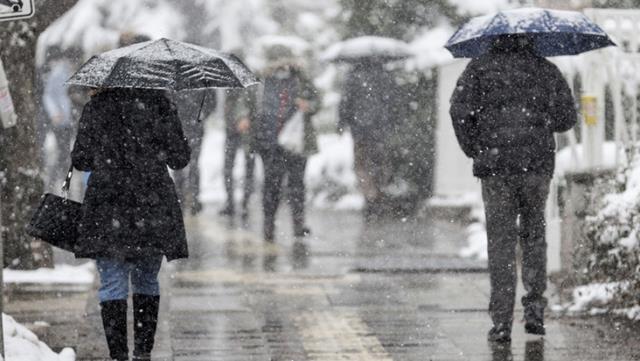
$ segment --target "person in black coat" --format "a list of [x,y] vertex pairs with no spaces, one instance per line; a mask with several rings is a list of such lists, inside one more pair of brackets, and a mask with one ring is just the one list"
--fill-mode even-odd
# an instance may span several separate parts
[[[283,181],[287,178],[289,205],[291,209],[294,236],[299,240],[310,235],[310,229],[305,223],[305,187],[304,180],[307,158],[318,151],[316,132],[312,123],[312,117],[318,112],[320,105],[320,97],[316,88],[288,48],[277,46],[272,48],[269,56],[270,64],[264,73],[264,80],[261,94],[258,98],[261,107],[253,125],[253,146],[261,157],[264,167],[263,206],[263,228],[264,240],[268,243],[275,243],[275,217],[280,204]],[[301,113],[303,125],[301,153],[285,148],[280,141],[280,137],[285,127],[299,113]]]
[[72,155],[72,163],[77,170],[91,172],[83,205],[76,256],[96,259],[101,282],[99,293],[103,322],[111,357],[115,360],[128,360],[127,335],[127,304],[129,279],[133,287],[134,327],[134,360],[150,360],[157,321],[159,298],[158,274],[163,256],[170,260],[188,257],[188,252],[184,224],[174,185],[167,168],[182,169],[189,163],[191,153],[188,142],[184,135],[174,104],[161,91],[126,89],[96,90],[83,110]]
[[533,47],[527,36],[511,36],[499,37],[486,55],[471,61],[460,78],[452,97],[450,111],[456,136],[464,153],[473,160],[473,174],[481,179],[487,226],[491,294],[489,310],[494,324],[488,335],[491,341],[510,341],[516,285],[516,271],[515,248],[519,237],[523,253],[522,278],[527,293],[522,300],[525,311],[525,331],[534,334],[544,334],[543,312],[548,300],[543,296],[546,286],[545,205],[554,168],[556,146],[553,133],[566,131],[573,127],[577,119],[575,102],[567,82],[555,65],[534,53]]
[[341,100],[339,106],[339,114],[338,131],[341,132],[349,126],[353,139],[354,147],[354,166],[360,188],[364,196],[366,203],[364,212],[367,219],[374,215],[379,215],[384,213],[385,194],[384,189],[391,182],[392,170],[390,152],[388,145],[388,140],[398,116],[394,110],[395,92],[399,88],[395,82],[393,73],[385,69],[383,61],[374,59],[365,59],[353,65],[347,75],[341,94]]

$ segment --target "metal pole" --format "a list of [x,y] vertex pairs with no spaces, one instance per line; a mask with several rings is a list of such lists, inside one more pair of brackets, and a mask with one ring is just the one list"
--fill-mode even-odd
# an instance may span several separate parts
[[[0,356],[5,359],[4,341],[3,324],[4,303],[3,301],[4,291],[3,283],[4,255],[4,250],[3,244],[4,240],[2,236],[3,232],[2,219],[2,214],[1,199],[0,201]],[[5,177],[0,173],[0,179]],[[2,194],[1,190],[0,194]]]

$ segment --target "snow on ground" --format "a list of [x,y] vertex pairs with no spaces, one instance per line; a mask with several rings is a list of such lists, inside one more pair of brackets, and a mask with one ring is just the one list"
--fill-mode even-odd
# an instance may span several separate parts
[[26,283],[49,284],[92,284],[94,280],[95,270],[95,264],[91,261],[78,266],[64,265],[56,265],[54,269],[47,268],[43,268],[35,270],[19,270],[5,269],[3,272],[3,279],[4,283]]
[[[77,358],[75,352],[70,348],[65,348],[58,354],[52,351],[45,343],[41,342],[35,334],[22,325],[17,322],[10,316],[3,314],[3,325],[6,361],[73,361]],[[2,361],[2,357],[0,357],[0,361]]]
[[[565,147],[556,154],[556,176],[563,176],[568,173],[572,173],[582,171],[585,169],[585,163],[583,147],[580,143],[579,145]],[[623,149],[618,150],[618,145],[614,142],[606,142],[603,144],[602,159],[602,164],[599,168],[603,170],[615,169],[617,166],[625,161],[625,154]]]
[[312,203],[316,208],[343,210],[358,210],[364,207],[364,199],[357,188],[357,180],[353,165],[353,141],[350,133],[346,132],[342,135],[334,134],[320,135],[318,140],[319,146],[319,153],[309,158],[305,177],[307,188]]
[[632,320],[636,320],[640,319],[640,306],[628,308],[611,310],[610,304],[614,301],[619,293],[624,291],[628,288],[628,283],[620,282],[613,282],[609,283],[597,283],[579,286],[575,288],[572,293],[572,301],[562,305],[552,305],[551,308],[554,312],[566,312],[572,314],[584,314],[597,315],[607,313],[617,314],[628,318]]
[[461,249],[458,254],[464,258],[472,258],[480,260],[488,260],[487,245],[487,236],[485,224],[480,222],[475,222],[468,226],[466,230],[467,236],[467,246]]
[[466,229],[467,241],[467,245],[458,252],[459,256],[465,258],[471,258],[479,260],[488,260],[487,247],[487,238],[483,205],[480,193],[470,192],[462,195],[448,197],[438,196],[437,195],[428,201],[428,205],[432,207],[445,207],[454,208],[471,207],[470,218],[472,222]]
[[[317,208],[347,210],[361,209],[365,202],[357,189],[357,181],[353,168],[353,142],[348,132],[343,135],[331,134],[322,134],[318,137],[319,153],[312,156],[308,160],[305,178],[309,203]],[[223,130],[215,127],[209,127],[206,132],[203,141],[201,156],[199,162],[201,173],[201,202],[222,204],[227,197],[224,188],[223,165],[224,160],[223,156],[225,135]],[[235,198],[238,202],[242,197],[242,190],[244,171],[244,155],[239,153],[236,158],[236,163],[233,174],[235,182]],[[257,161],[256,173],[256,187],[259,191],[262,182],[263,172],[261,162]]]
[[584,312],[593,309],[597,310],[606,307],[614,298],[616,293],[624,286],[619,283],[601,283],[597,284],[593,284],[576,287],[573,291],[572,295],[573,301],[566,310],[570,312]]

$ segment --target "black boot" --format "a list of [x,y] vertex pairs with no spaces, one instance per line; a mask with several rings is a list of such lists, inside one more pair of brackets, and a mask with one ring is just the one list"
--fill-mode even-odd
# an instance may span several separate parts
[[101,303],[101,314],[106,338],[110,354],[111,359],[118,361],[128,361],[127,330],[127,300],[113,300],[111,301],[106,301]]
[[151,361],[151,352],[153,348],[155,335],[157,326],[160,296],[154,296],[135,294],[133,296],[134,324],[134,344],[133,361]]
[[541,307],[530,306],[525,308],[525,332],[529,334],[542,336],[546,334],[544,323],[544,309],[545,308]]

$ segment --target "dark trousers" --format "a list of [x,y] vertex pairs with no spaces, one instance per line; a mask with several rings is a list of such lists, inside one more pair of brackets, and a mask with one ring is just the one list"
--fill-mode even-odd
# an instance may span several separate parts
[[51,127],[51,129],[56,141],[57,152],[56,161],[53,166],[50,177],[48,187],[55,190],[57,192],[65,178],[71,162],[70,157],[71,145],[74,132],[73,127]]
[[[190,138],[191,156],[191,161],[185,169],[176,171],[174,174],[174,180],[180,201],[183,207],[189,206],[189,209],[194,213],[198,213],[200,206],[199,198],[200,188],[200,180],[199,161],[202,145],[202,134],[191,139]],[[191,203],[186,205],[187,200]]]
[[273,241],[275,229],[275,216],[280,203],[281,192],[283,180],[287,175],[288,195],[288,203],[291,209],[295,236],[302,236],[304,233],[305,221],[305,211],[304,207],[305,199],[305,187],[304,180],[307,158],[299,155],[292,154],[278,146],[267,151],[261,153],[265,170],[263,195],[264,231],[264,236],[266,241]]
[[491,290],[489,312],[495,325],[503,325],[510,328],[513,320],[513,313],[517,280],[516,261],[516,246],[519,240],[522,251],[522,279],[526,294],[522,299],[526,317],[533,314],[541,316],[548,300],[542,295],[546,289],[546,274],[545,205],[549,190],[550,178],[546,176],[530,174],[504,177],[496,176],[482,179],[482,189],[485,208],[488,240],[488,249]]
[[[227,196],[227,200],[226,205],[228,210],[234,210],[234,183],[233,172],[236,155],[239,149],[245,146],[242,135],[227,131],[227,136],[225,141],[224,158],[224,176],[225,188]],[[245,163],[245,173],[243,195],[242,208],[245,213],[254,187],[254,179],[255,157],[254,153],[246,146],[244,147]]]

